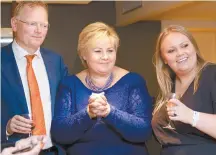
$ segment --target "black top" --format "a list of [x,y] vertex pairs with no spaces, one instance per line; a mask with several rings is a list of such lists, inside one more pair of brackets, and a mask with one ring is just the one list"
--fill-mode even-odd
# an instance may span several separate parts
[[[161,145],[165,148],[169,148],[169,146],[176,146],[180,147],[182,146],[193,145],[194,147],[197,143],[198,148],[194,149],[199,152],[199,149],[202,150],[202,146],[205,144],[211,144],[213,149],[216,151],[216,139],[209,136],[188,124],[185,124],[181,122],[176,121],[176,122],[172,121],[172,123],[176,129],[176,130],[167,129],[162,127],[167,126],[168,122],[168,118],[167,113],[165,106],[163,106],[153,117],[152,121],[152,125],[154,133]],[[216,65],[208,63],[206,67],[203,68],[199,82],[198,90],[194,94],[194,82],[192,82],[180,100],[188,107],[196,111],[206,113],[212,114],[216,114]],[[198,144],[202,144],[201,147]],[[192,153],[196,152],[189,152]]]

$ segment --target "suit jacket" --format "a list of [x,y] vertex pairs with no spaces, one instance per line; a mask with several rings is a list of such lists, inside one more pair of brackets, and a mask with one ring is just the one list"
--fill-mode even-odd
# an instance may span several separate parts
[[[24,90],[19,72],[14,55],[12,48],[12,43],[7,46],[1,48],[1,144],[4,145],[4,143],[11,143],[27,136],[23,134],[12,134],[7,141],[6,137],[6,127],[7,123],[13,116],[25,113],[29,113],[28,112],[27,102],[25,97]],[[53,116],[56,93],[59,83],[63,77],[67,75],[68,72],[66,67],[61,56],[48,50],[49,49],[39,48],[44,62],[48,77],[49,81],[51,97],[51,102],[52,114]]]

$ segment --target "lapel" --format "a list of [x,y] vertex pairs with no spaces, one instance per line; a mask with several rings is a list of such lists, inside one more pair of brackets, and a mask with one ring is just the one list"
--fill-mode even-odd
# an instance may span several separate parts
[[[1,69],[2,67],[2,73],[5,78],[9,84],[9,88],[2,88],[5,89],[10,89],[9,92],[11,92],[11,97],[15,97],[15,99],[14,100],[18,102],[16,103],[12,103],[13,105],[17,105],[22,112],[24,113],[28,112],[28,109],[27,104],[23,87],[21,79],[16,62],[12,48],[12,44],[9,44],[6,48],[5,54],[1,59],[3,59]],[[3,89],[2,91],[4,91]]]
[[55,65],[54,67],[53,62],[51,54],[47,52],[42,48],[40,50],[45,66],[48,77],[49,84],[50,88],[51,102],[52,114],[53,116],[54,110],[55,94],[55,77],[56,79],[55,75],[56,77],[55,72]]

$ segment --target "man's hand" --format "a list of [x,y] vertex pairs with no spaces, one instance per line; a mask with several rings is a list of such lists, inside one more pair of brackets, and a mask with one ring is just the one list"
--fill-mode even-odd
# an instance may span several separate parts
[[33,121],[29,119],[27,119],[19,115],[15,115],[12,119],[10,119],[7,125],[7,131],[9,135],[13,134],[14,132],[18,133],[21,133],[26,134],[31,132],[33,125]]

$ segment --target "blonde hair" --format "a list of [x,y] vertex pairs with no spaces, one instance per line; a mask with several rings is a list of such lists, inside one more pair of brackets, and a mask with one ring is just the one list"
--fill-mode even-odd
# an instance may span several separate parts
[[84,67],[87,67],[86,61],[83,58],[83,56],[84,52],[88,52],[89,43],[90,43],[95,40],[103,36],[106,36],[113,40],[115,50],[117,51],[117,50],[119,46],[119,38],[116,32],[113,28],[106,24],[102,22],[96,22],[88,25],[83,29],[79,35],[77,51],[78,51],[78,54]]
[[13,15],[13,17],[15,17],[19,15],[21,11],[26,5],[31,8],[37,7],[41,7],[44,8],[48,15],[48,6],[45,2],[41,1],[37,1],[31,0],[33,1],[19,1],[17,5],[14,10]]
[[194,93],[195,93],[199,85],[199,83],[198,83],[201,73],[202,68],[206,65],[206,61],[202,57],[197,44],[194,38],[191,34],[191,33],[186,30],[187,29],[183,27],[178,25],[170,25],[161,32],[157,40],[156,49],[155,53],[153,58],[154,58],[153,62],[156,68],[156,72],[157,80],[159,85],[160,91],[158,96],[156,100],[156,105],[153,114],[161,108],[166,102],[166,96],[171,92],[173,83],[173,79],[175,76],[175,74],[167,64],[165,64],[161,56],[161,45],[163,41],[166,36],[173,32],[177,32],[182,34],[186,36],[190,41],[194,47],[197,55],[197,74],[194,80]]

